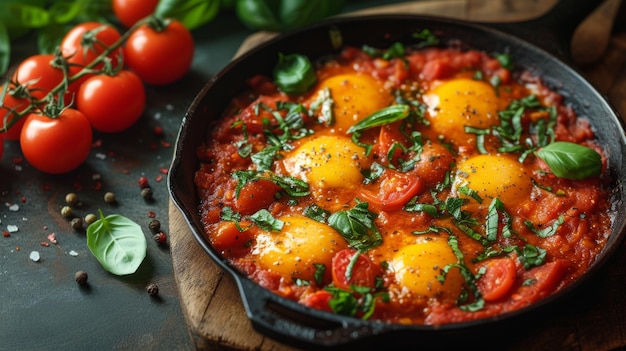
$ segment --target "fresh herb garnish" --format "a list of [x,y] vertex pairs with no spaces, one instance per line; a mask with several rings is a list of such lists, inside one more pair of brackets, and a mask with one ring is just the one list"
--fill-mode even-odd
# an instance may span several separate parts
[[427,29],[423,29],[422,31],[418,32],[412,34],[412,37],[421,40],[416,46],[418,47],[416,48],[421,48],[429,46],[434,46],[439,44],[440,40],[431,30]]
[[279,53],[278,62],[274,69],[273,75],[274,81],[281,90],[287,94],[292,95],[302,94],[308,91],[317,81],[317,79],[314,67],[310,61],[306,56],[299,54],[294,54],[286,55]]
[[373,222],[377,215],[369,211],[367,202],[359,202],[356,206],[351,209],[333,213],[328,219],[328,224],[340,233],[348,242],[350,246],[360,251],[364,252],[382,243],[382,236]]
[[532,222],[528,220],[524,221],[525,226],[528,228],[540,238],[546,238],[551,236],[555,234],[559,226],[565,222],[563,216],[559,216],[554,222],[551,226],[541,229],[536,228]]
[[577,180],[584,179],[591,177],[599,176],[602,169],[602,162],[600,154],[591,148],[574,143],[561,141],[551,143],[535,152],[537,156],[547,163],[550,169],[557,177],[561,178]]
[[90,250],[106,271],[116,275],[127,275],[135,272],[143,261],[146,255],[147,243],[143,232],[140,225],[128,218],[116,214],[105,217],[101,210],[99,209],[100,219],[89,225],[86,232],[87,238],[87,244]]
[[235,189],[235,196],[238,197],[243,186],[248,183],[260,180],[267,180],[272,182],[282,188],[289,196],[298,197],[306,196],[310,194],[309,187],[307,183],[295,177],[279,175],[270,172],[252,171],[245,170],[247,171],[236,171],[232,173],[232,177],[237,180],[237,185]]
[[410,108],[408,105],[392,105],[377,111],[371,114],[362,120],[350,127],[347,131],[348,134],[352,133],[392,123],[404,119],[409,116]]

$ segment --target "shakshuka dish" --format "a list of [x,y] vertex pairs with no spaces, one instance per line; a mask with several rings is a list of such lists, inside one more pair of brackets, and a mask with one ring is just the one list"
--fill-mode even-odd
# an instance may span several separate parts
[[385,48],[345,47],[336,55],[313,60],[298,53],[279,53],[273,74],[253,76],[247,82],[247,90],[232,99],[220,120],[213,124],[206,142],[196,151],[201,162],[194,179],[201,201],[199,208],[208,242],[235,268],[268,290],[309,307],[351,317],[399,324],[440,325],[480,319],[518,310],[563,289],[586,272],[604,246],[610,234],[611,215],[605,150],[594,141],[593,127],[566,104],[563,97],[531,73],[515,66],[515,56],[452,47],[395,45]]

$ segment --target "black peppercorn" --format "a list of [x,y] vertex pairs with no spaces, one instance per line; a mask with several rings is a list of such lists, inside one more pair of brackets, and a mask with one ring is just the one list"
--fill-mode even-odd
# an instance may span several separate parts
[[150,221],[148,226],[151,231],[156,234],[157,233],[160,231],[160,227],[161,227],[160,221],[154,219]]
[[165,243],[167,239],[167,235],[163,232],[159,232],[155,234],[153,238],[154,238],[155,242],[159,244],[163,244]]
[[144,187],[141,191],[141,196],[145,199],[147,200],[151,200],[152,198],[153,193],[151,188],[149,187],[145,188]]
[[151,283],[146,286],[146,290],[150,296],[154,296],[158,295],[159,291],[159,289],[157,285],[153,283]]
[[88,274],[85,272],[81,270],[82,271],[77,271],[75,274],[75,281],[80,285],[86,285],[87,283],[88,278]]
[[70,222],[71,225],[74,230],[82,230],[83,228],[83,221],[81,218],[77,217],[73,218],[72,219]]

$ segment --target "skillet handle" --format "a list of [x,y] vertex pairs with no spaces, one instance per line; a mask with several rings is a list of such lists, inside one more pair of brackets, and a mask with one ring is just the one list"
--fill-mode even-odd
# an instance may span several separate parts
[[490,22],[485,24],[492,27],[514,35],[538,46],[568,63],[572,64],[571,47],[571,41],[575,31],[588,15],[590,15],[604,0],[559,0],[552,8],[542,15],[536,18],[517,22]]
[[246,279],[238,279],[239,286],[245,309],[254,328],[263,334],[269,336],[278,341],[305,348],[322,348],[326,349],[354,343],[366,339],[383,331],[382,324],[361,322],[357,319],[341,317],[310,309],[294,302],[284,300],[277,295]]

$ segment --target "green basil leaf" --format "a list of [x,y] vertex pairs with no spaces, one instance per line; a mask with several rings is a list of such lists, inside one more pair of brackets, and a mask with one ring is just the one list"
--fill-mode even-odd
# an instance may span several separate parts
[[350,127],[347,131],[347,133],[352,133],[387,124],[404,119],[410,115],[410,107],[407,105],[392,105],[371,114],[362,120]]
[[376,218],[376,214],[369,211],[367,202],[360,202],[353,208],[349,210],[340,211],[332,214],[328,219],[328,224],[340,233],[348,242],[350,246],[362,252],[364,252],[381,244],[383,238],[374,223],[374,219]]
[[287,94],[302,94],[308,91],[317,81],[315,70],[308,57],[298,54],[285,55],[279,52],[279,59],[273,73],[273,77],[275,82],[280,89]]
[[270,212],[265,209],[261,209],[250,217],[255,224],[262,229],[268,231],[273,231],[277,232],[281,231],[284,225],[284,222],[278,219],[274,218]]
[[220,2],[219,0],[160,0],[155,11],[155,15],[161,18],[174,18],[182,22],[190,31],[212,21],[218,15]]
[[588,147],[574,143],[568,142],[553,142],[535,152],[537,156],[546,162],[552,172],[558,177],[568,179],[579,180],[600,175],[602,167],[601,156],[594,150]]
[[[11,2],[0,2],[0,23],[4,24],[11,34],[13,34],[14,29],[31,29],[44,27],[51,22],[51,17],[49,12],[42,5],[34,4]],[[23,34],[23,32],[19,32],[19,34]]]
[[37,42],[38,52],[44,54],[50,54],[54,53],[56,49],[60,44],[62,39],[65,34],[69,29],[67,26],[52,24],[37,32]]
[[306,0],[283,0],[279,9],[279,18],[282,26],[282,30],[287,30],[300,27],[334,14],[338,13],[345,0],[318,0],[314,1]]
[[10,40],[7,28],[0,21],[0,75],[4,75],[8,69],[10,62],[10,50],[11,46],[10,44]]
[[237,16],[241,22],[250,28],[254,29],[270,31],[280,31],[282,27],[279,16],[279,9],[281,5],[281,0],[237,0],[235,9]]
[[90,250],[105,270],[116,275],[127,275],[135,272],[143,261],[146,255],[147,244],[145,236],[141,228],[141,226],[128,218],[116,214],[105,217],[100,210],[100,219],[90,225],[87,229],[87,244]]

